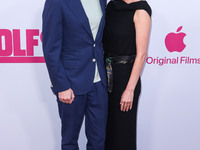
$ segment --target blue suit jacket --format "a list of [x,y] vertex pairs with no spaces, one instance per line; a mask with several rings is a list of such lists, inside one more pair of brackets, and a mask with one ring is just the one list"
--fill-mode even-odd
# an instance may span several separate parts
[[102,82],[107,87],[105,68],[103,58],[102,38],[105,21],[105,14],[106,0],[100,0],[100,2],[103,14],[100,24],[96,39],[94,41],[90,27],[89,22],[81,3],[80,0],[46,0],[46,1],[43,13],[43,31],[42,35],[43,39],[43,50],[46,63],[52,84],[52,89],[54,93],[60,92],[72,88],[72,89],[76,95],[84,94],[89,91],[93,83],[95,71],[95,64],[94,60],[98,61],[97,62],[99,71]]

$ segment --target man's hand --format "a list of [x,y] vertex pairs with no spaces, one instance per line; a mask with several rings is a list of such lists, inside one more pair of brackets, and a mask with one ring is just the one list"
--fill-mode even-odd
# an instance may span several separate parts
[[67,90],[62,92],[59,92],[58,95],[60,101],[67,104],[72,104],[72,103],[74,100],[75,96],[72,89],[71,88]]

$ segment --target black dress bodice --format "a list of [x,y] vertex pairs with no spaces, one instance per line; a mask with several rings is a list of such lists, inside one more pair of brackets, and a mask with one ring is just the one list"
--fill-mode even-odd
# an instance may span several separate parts
[[132,55],[136,55],[136,38],[135,25],[133,19],[136,10],[140,9],[144,9],[151,17],[151,9],[147,2],[145,1],[139,1],[128,4],[125,2],[121,0],[110,1],[106,9],[106,23],[104,31],[103,41],[104,49],[105,53],[110,56],[117,56]]

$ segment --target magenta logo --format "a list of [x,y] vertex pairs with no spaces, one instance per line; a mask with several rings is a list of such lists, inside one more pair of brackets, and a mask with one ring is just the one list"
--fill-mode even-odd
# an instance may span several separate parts
[[166,37],[165,40],[166,49],[167,48],[169,52],[181,52],[185,49],[186,45],[184,44],[183,40],[186,35],[185,33],[179,31],[181,31],[183,27],[184,26],[180,26],[177,30],[176,32],[178,33],[172,33],[174,32],[169,33]]
[[[42,42],[42,35],[39,31],[39,29],[27,29],[26,32],[26,47],[25,49],[21,49],[21,45],[20,30],[18,29],[8,30],[10,29],[0,29],[0,63],[44,63],[45,61],[43,56],[35,56],[34,53],[34,47],[38,46],[39,45],[39,41]],[[36,37],[35,36],[39,37],[39,40],[34,38]]]
[[[165,56],[161,57],[160,56],[154,57],[149,56],[151,57],[147,57],[146,62],[148,64],[163,66],[164,65],[182,65],[186,64],[195,65],[200,65],[200,58],[198,57],[183,56],[179,56],[173,57],[174,56],[169,57]],[[175,33],[172,32],[167,35],[165,39],[165,43],[166,47],[169,52],[179,52],[179,53],[183,51],[184,50],[186,46],[183,41],[186,34],[182,32],[179,32],[182,30],[183,26],[180,26]]]

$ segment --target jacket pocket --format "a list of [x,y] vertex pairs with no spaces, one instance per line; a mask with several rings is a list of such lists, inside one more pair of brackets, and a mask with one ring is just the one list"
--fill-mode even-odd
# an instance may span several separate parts
[[65,68],[79,68],[80,64],[80,60],[73,60],[63,59],[62,61],[64,69]]

